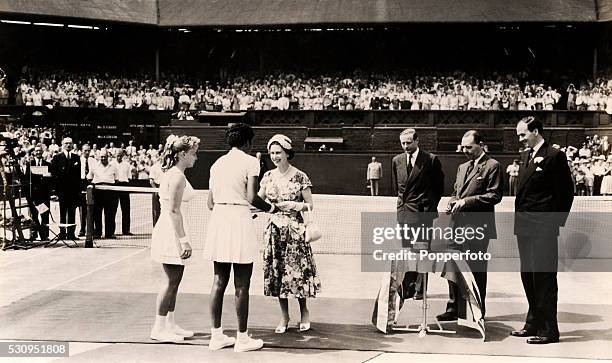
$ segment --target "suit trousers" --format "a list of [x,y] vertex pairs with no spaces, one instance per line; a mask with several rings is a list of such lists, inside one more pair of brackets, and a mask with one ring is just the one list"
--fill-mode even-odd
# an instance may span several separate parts
[[116,228],[115,221],[118,200],[116,191],[100,190],[94,190],[94,236],[102,236],[102,214],[104,214],[104,233],[106,237],[113,236]]
[[[485,300],[486,302],[487,280],[487,270],[488,262],[485,260],[468,260],[467,263],[473,275],[480,294],[480,298],[483,316],[485,316],[486,309]],[[460,304],[458,304],[461,292],[457,284],[451,281],[448,281],[449,289],[449,300],[447,303],[446,311],[459,316],[464,316],[463,312],[459,311]],[[454,244],[453,248],[463,252],[468,250],[476,253],[481,252],[486,253],[489,245],[489,239],[485,239],[481,240],[472,240],[460,245]]]
[[[75,224],[75,215],[78,202],[78,197],[70,195],[59,195],[60,221],[61,224]],[[75,230],[76,226],[65,228],[60,228],[60,236],[70,236],[74,235]]]
[[[79,200],[80,222],[79,235],[85,235],[86,233],[87,214],[87,210],[86,193],[82,192],[80,196]],[[86,179],[81,181],[81,183],[82,191],[86,191],[87,181]]]
[[521,278],[529,306],[524,329],[537,332],[539,336],[558,338],[559,334],[557,319],[557,311],[558,289],[557,279],[558,257],[558,236],[553,233],[536,235],[517,235],[521,266]]
[[[121,209],[122,219],[121,217],[122,225],[122,235],[130,232],[131,215],[130,214],[130,192],[118,192],[118,198]],[[115,184],[118,186],[127,186],[130,184],[127,182],[119,182]]]
[[[40,236],[41,240],[46,240],[49,236],[49,218],[50,212],[48,211],[44,213],[40,214],[35,207],[31,209],[32,218],[39,226],[32,233],[32,238],[35,239],[37,234]],[[48,199],[46,200],[37,200],[33,201],[33,205],[39,205],[44,203],[48,207],[50,207],[50,200]]]

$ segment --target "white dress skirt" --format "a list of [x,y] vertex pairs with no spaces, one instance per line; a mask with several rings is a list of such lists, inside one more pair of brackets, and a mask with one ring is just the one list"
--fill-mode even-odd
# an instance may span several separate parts
[[603,195],[612,195],[612,176],[610,175],[606,175],[602,180],[602,182],[600,192]]
[[[183,173],[178,168],[172,168],[161,176],[159,191],[161,210],[160,216],[152,232],[151,253],[152,260],[163,264],[186,265],[191,264],[193,257],[186,259],[181,259],[182,250],[177,233],[174,227],[169,213],[170,207],[170,202],[169,198],[170,194],[168,183],[169,177],[173,174],[178,173],[184,177]],[[194,197],[194,190],[188,181],[185,179],[186,183],[181,204],[181,208],[184,230],[188,230],[185,217],[188,203]]]
[[215,204],[207,227],[205,244],[204,249],[204,259],[212,261],[219,262],[244,264],[253,263],[256,258],[260,258],[258,240],[250,209],[248,205],[224,204]]

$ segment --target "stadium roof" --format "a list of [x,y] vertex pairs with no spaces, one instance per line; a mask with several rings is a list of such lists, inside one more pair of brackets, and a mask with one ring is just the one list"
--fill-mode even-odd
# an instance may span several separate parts
[[65,17],[166,26],[263,26],[286,25],[422,23],[461,22],[472,23],[495,22],[591,22],[612,20],[612,0],[1,0],[0,13]]
[[436,22],[527,22],[539,21],[548,22],[590,22],[598,20],[594,0],[418,0],[159,0],[160,26],[191,25],[233,26],[242,25],[278,25],[352,23],[395,23]]
[[156,0],[0,0],[0,13],[22,14],[27,15],[51,16],[92,19],[105,21],[135,23],[156,25],[158,23],[157,10],[157,4]]

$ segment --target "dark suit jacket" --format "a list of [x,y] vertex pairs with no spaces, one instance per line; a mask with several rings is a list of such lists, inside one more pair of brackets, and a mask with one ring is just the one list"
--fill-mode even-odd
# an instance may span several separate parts
[[459,165],[453,194],[450,200],[451,203],[460,199],[465,199],[465,205],[459,213],[453,215],[452,218],[455,226],[482,226],[486,225],[486,236],[490,239],[497,239],[494,210],[494,206],[502,200],[503,192],[503,172],[500,163],[496,160],[489,157],[486,153],[474,167],[470,174],[466,175],[471,161]]
[[430,225],[437,216],[438,218],[437,207],[443,193],[444,183],[444,176],[439,159],[434,155],[420,149],[414,166],[410,175],[407,175],[407,154],[403,153],[395,156],[392,162],[392,177],[394,192],[398,194],[397,204],[398,222],[412,224],[421,224]]
[[60,198],[78,198],[80,194],[81,172],[80,157],[74,153],[70,154],[70,160],[67,159],[63,151],[53,157],[51,164],[51,171],[54,181],[55,191]]
[[564,153],[550,146],[545,142],[534,157],[530,164],[529,159],[529,151],[525,151],[521,156],[522,165],[520,169],[515,202],[515,217],[514,234],[554,233],[558,235],[559,227],[565,225],[574,198],[573,194],[574,189],[570,170]]
[[[27,165],[25,174],[26,180],[30,180],[31,198],[34,204],[39,204],[43,202],[48,202],[50,198],[51,188],[51,178],[36,174],[31,174],[31,167],[36,165],[36,161],[32,159]],[[48,161],[42,160],[42,166],[46,166],[50,169],[51,165]],[[48,204],[47,207],[51,207]]]

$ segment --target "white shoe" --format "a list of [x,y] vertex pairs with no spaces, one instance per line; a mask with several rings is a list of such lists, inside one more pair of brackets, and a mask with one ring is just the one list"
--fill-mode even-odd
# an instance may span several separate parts
[[161,330],[153,329],[151,332],[150,338],[161,342],[172,342],[174,343],[183,342],[184,340],[183,336],[179,336],[168,330]]
[[175,324],[170,328],[168,328],[171,332],[175,334],[186,338],[195,336],[194,335],[194,332],[189,330],[186,330]]
[[234,352],[244,352],[258,350],[262,348],[264,344],[263,340],[259,339],[254,339],[249,336],[245,337],[247,338],[242,338],[236,339],[236,342],[234,346]]
[[232,337],[230,337],[224,334],[222,334],[215,337],[211,337],[209,344],[209,349],[212,350],[217,350],[234,345],[236,341],[236,339]]

